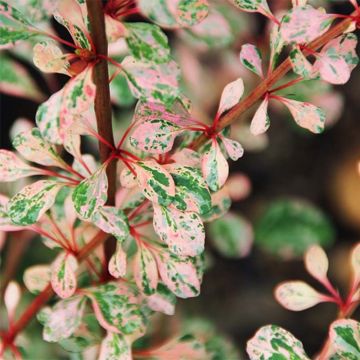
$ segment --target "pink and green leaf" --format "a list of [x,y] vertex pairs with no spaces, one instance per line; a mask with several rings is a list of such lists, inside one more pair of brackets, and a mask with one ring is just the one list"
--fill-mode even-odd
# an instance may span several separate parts
[[265,96],[264,100],[262,102],[255,113],[255,114],[251,122],[250,129],[251,133],[256,136],[262,134],[266,132],[270,125],[270,119],[268,113],[268,108],[269,100],[268,96]]
[[243,65],[248,69],[257,75],[261,77],[263,77],[262,63],[262,58],[261,54],[259,50],[255,45],[250,44],[246,44],[242,46],[240,53],[240,60]]
[[100,347],[99,360],[132,360],[131,344],[126,338],[120,334],[108,331],[106,336],[101,343]]
[[108,266],[109,273],[115,278],[125,277],[127,266],[127,255],[125,251],[124,251],[120,242],[118,241],[116,245],[116,249],[115,252],[110,259]]
[[30,292],[34,294],[38,294],[46,288],[49,283],[51,279],[51,271],[49,265],[36,265],[30,267],[25,270],[23,277],[23,281],[26,287]]
[[241,157],[243,156],[244,150],[240,143],[237,141],[233,140],[221,135],[222,136],[219,136],[226,152],[230,158],[231,160],[236,161]]
[[240,78],[226,85],[222,93],[222,94],[218,110],[217,115],[218,116],[222,115],[225,112],[229,110],[237,104],[240,100],[244,92],[244,85],[243,80]]

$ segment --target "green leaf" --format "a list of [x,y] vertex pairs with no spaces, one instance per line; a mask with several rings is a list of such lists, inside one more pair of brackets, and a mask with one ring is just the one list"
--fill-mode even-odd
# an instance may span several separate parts
[[233,214],[226,214],[225,216],[210,223],[209,226],[209,236],[217,250],[225,257],[234,258],[240,258],[248,255],[251,249],[253,238],[253,231],[250,223],[241,216]]
[[91,218],[96,210],[101,206],[102,206],[106,203],[107,197],[108,182],[106,174],[106,167],[102,166],[94,173],[88,178],[83,180],[74,190],[72,196],[74,207],[76,211],[80,216],[82,218],[86,220]]
[[170,49],[168,43],[167,37],[157,25],[137,22],[138,23],[124,23],[126,30],[126,36],[125,34],[126,41],[132,56],[137,59],[157,63],[163,63],[170,60]]
[[272,254],[286,258],[301,257],[310,245],[317,244],[325,247],[331,244],[334,239],[334,230],[331,224],[325,215],[318,209],[309,203],[299,200],[278,200],[271,204],[264,212],[255,226],[255,242],[264,250]]
[[46,180],[40,180],[25,187],[10,200],[8,206],[8,214],[14,224],[21,225],[30,225],[36,223],[41,217],[53,204],[57,193],[63,185],[54,181]]
[[100,349],[99,360],[129,360],[132,358],[131,347],[130,342],[123,336],[119,334],[111,332],[108,332],[106,336],[103,340],[101,344]]

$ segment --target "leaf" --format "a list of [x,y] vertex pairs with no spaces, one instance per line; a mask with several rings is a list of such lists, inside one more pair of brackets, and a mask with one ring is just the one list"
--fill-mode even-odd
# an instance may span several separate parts
[[163,63],[170,60],[170,49],[166,35],[162,31],[159,26],[152,24],[138,22],[136,23],[124,23],[126,29],[125,38],[131,54],[135,59],[158,63]]
[[302,256],[309,246],[316,244],[323,246],[328,246],[334,241],[334,230],[328,218],[317,208],[311,204],[304,201],[292,199],[276,201],[270,204],[261,216],[255,226],[255,242],[265,251],[274,255],[278,255],[286,259]]
[[240,100],[244,92],[244,85],[243,80],[240,78],[226,85],[222,93],[222,94],[218,110],[217,115],[218,116],[222,115],[225,112],[229,110],[237,104]]
[[298,340],[290,333],[282,328],[275,325],[268,325],[260,328],[256,333],[253,338],[250,339],[247,344],[247,352],[251,360],[266,360],[283,359],[310,360],[304,351],[302,343]]
[[231,258],[241,258],[247,256],[251,249],[253,241],[253,231],[250,223],[241,216],[229,213],[223,217],[214,221],[209,224],[209,236],[216,249],[219,251],[221,255]]
[[175,311],[175,307],[176,299],[175,295],[164,285],[160,282],[158,285],[155,293],[145,298],[146,303],[148,307],[152,310],[156,312],[161,312],[167,315],[174,315]]
[[209,187],[212,191],[216,191],[220,189],[225,183],[227,179],[229,172],[229,166],[224,156],[221,151],[219,144],[216,140],[212,140],[212,143],[208,144],[203,155],[201,163],[201,167],[203,176],[207,183]]
[[30,267],[25,270],[23,277],[23,281],[27,289],[33,294],[37,294],[44,290],[48,285],[50,281],[51,273],[50,269],[48,265],[36,265]]
[[50,309],[49,307],[43,309],[38,315],[38,320],[44,325],[43,334],[43,340],[50,342],[57,342],[63,339],[69,338],[81,324],[86,302],[84,297],[80,296],[76,296],[71,298],[59,301],[58,301],[54,307]]
[[283,40],[287,43],[305,44],[310,42],[321,35],[326,32],[335,18],[331,15],[327,14],[323,11],[319,9],[316,9],[309,5],[297,6],[287,12],[283,17],[281,21],[280,32]]
[[258,12],[263,14],[267,16],[272,13],[271,12],[268,5],[266,0],[232,0],[234,4],[240,8],[241,10],[249,12]]
[[177,5],[176,14],[177,23],[181,26],[187,27],[188,26],[192,26],[202,22],[207,16],[209,11],[209,5],[207,0],[181,0],[177,1]]
[[275,23],[274,22],[271,26],[270,35],[270,54],[269,65],[269,69],[273,70],[276,66],[278,63],[279,58],[281,53],[284,46],[284,41],[281,35],[279,25]]
[[265,97],[261,104],[257,110],[251,122],[250,129],[251,133],[256,136],[262,134],[266,132],[270,125],[270,120],[268,114],[268,108],[269,100],[268,96],[265,96]]
[[[2,53],[1,52],[0,59],[1,64],[0,69],[0,92],[12,96],[20,97],[32,100],[32,101],[39,102],[44,99],[44,95],[38,87],[29,73],[21,64],[7,56]],[[0,36],[1,34],[1,27],[0,29]]]
[[77,286],[77,281],[75,272],[78,266],[77,259],[73,255],[68,253],[62,252],[58,256],[53,263],[51,267],[51,284],[53,289],[58,296],[62,298],[66,298],[71,297],[75,293]]
[[190,258],[183,258],[164,252],[155,254],[160,276],[165,285],[177,296],[181,298],[187,298],[199,295],[200,291],[200,282],[201,280],[198,276],[195,266]]
[[335,321],[331,324],[329,334],[331,354],[331,359],[356,359],[360,358],[360,323],[354,320],[350,319],[341,319]]
[[109,282],[109,283],[88,290],[87,295],[91,300],[96,317],[102,327],[108,331],[120,334],[128,335],[136,333],[144,334],[145,330],[144,318],[140,307],[132,289],[126,285],[123,285]]
[[40,180],[25,187],[10,200],[8,206],[8,214],[14,224],[19,225],[30,225],[36,223],[41,217],[53,204],[57,193],[63,185],[54,181],[46,180]]
[[[22,229],[25,227],[14,225],[9,216],[7,211],[9,199],[7,196],[0,194],[0,234],[6,234],[6,232],[23,230]],[[4,242],[4,235],[0,235],[0,248]]]
[[223,187],[223,188],[216,192],[211,194],[211,197],[212,207],[209,212],[206,213],[202,215],[202,218],[204,222],[211,222],[217,219],[222,217],[227,213],[230,208],[231,204],[231,201],[227,187]]
[[162,240],[164,242],[169,246],[170,251],[178,255],[185,256],[195,256],[200,254],[204,251],[205,231],[200,216],[194,212],[183,212],[171,207],[163,207],[154,205],[154,215],[153,224],[156,232]]
[[240,60],[243,65],[248,69],[254,73],[262,78],[263,78],[262,62],[262,58],[261,54],[259,50],[255,45],[249,44],[245,44],[241,46],[240,56]]
[[9,319],[13,319],[15,314],[15,312],[21,298],[21,291],[20,287],[17,282],[13,281],[10,281],[8,285],[6,287],[4,294],[4,301],[5,307],[7,311],[8,317]]
[[[124,107],[128,107],[133,105],[136,100],[132,94],[131,92],[125,76],[121,73],[116,76],[113,79],[110,84],[110,88],[111,100],[117,105]],[[112,75],[117,69],[113,69],[113,73],[110,74]],[[111,65],[110,68],[111,70]]]
[[99,206],[94,212],[91,219],[92,223],[105,232],[113,235],[120,241],[124,240],[128,237],[129,233],[129,229],[128,220],[123,211],[115,207],[111,206]]
[[291,60],[293,71],[305,79],[309,79],[313,77],[314,77],[314,71],[313,66],[307,59],[300,49],[299,46],[295,46],[291,51],[289,55],[290,60]]
[[132,358],[131,346],[124,336],[111,332],[107,332],[106,336],[101,343],[100,349],[99,360],[131,360]]
[[19,134],[13,139],[12,143],[15,149],[26,159],[35,163],[47,166],[54,166],[62,168],[66,168],[64,161],[60,157],[53,146],[44,139],[43,138],[38,128],[34,128],[30,130],[23,132]]
[[126,273],[127,263],[127,258],[126,260],[127,255],[125,251],[123,249],[120,242],[118,241],[116,245],[116,249],[115,252],[110,259],[108,266],[109,273],[115,278],[124,277]]
[[239,158],[243,156],[244,150],[240,143],[236,141],[223,136],[219,136],[221,139],[223,145],[228,155],[233,161],[237,161]]
[[68,69],[70,66],[69,57],[72,54],[63,54],[62,50],[53,42],[49,41],[45,41],[38,43],[34,46],[33,53],[34,53],[33,58],[34,63],[42,72],[49,73],[61,73],[66,75],[70,75]]
[[289,110],[295,121],[298,125],[304,128],[309,130],[314,133],[319,133],[323,132],[325,124],[326,115],[324,111],[310,103],[293,100],[286,98],[278,98]]
[[325,252],[321,247],[317,245],[312,245],[307,251],[305,255],[305,265],[308,273],[316,279],[323,283],[327,283],[327,273],[329,264],[328,259]]
[[358,285],[358,284],[360,281],[360,244],[357,244],[353,249],[351,255],[351,263],[353,275],[353,281],[354,285]]
[[181,95],[178,82],[180,75],[180,70],[177,64],[172,60],[164,64],[157,64],[139,61],[129,55],[122,61],[121,65],[131,91],[136,98],[146,101],[159,102],[167,106],[171,106],[174,101]]
[[175,196],[173,204],[178,210],[195,212],[201,214],[207,213],[211,208],[211,195],[205,181],[203,179],[199,170],[189,166],[184,166],[177,164],[166,165],[166,169],[171,175],[174,181],[176,188]]
[[275,291],[275,297],[278,302],[284,307],[289,310],[294,311],[300,311],[305,310],[314,306],[321,302],[326,301],[326,298],[306,283],[302,281],[290,281],[278,285]]
[[133,268],[134,278],[137,286],[141,292],[147,295],[151,295],[155,293],[158,283],[158,272],[156,262],[150,250],[146,248],[146,245],[141,244],[139,247],[134,259]]
[[83,180],[74,190],[72,196],[74,207],[79,216],[85,220],[87,220],[91,218],[97,209],[105,204],[107,200],[107,196],[108,182],[106,174],[106,167],[102,166],[94,173],[88,178]]
[[156,161],[152,160],[142,161],[132,164],[136,171],[137,177],[137,181],[145,197],[154,203],[164,206],[168,206],[173,200],[175,195],[175,186],[174,181],[168,172],[160,165]]
[[19,158],[11,151],[0,149],[0,182],[8,182],[15,181],[22,178],[30,176],[42,174],[42,171],[28,165]]

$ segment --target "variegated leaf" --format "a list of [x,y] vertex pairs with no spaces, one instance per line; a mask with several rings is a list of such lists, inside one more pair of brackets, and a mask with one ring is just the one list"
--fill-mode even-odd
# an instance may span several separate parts
[[262,134],[266,132],[270,125],[270,119],[268,115],[268,108],[269,100],[268,96],[265,96],[264,100],[262,102],[256,112],[251,122],[250,129],[251,133],[256,136]]
[[155,230],[161,239],[168,245],[171,252],[181,256],[195,256],[200,254],[204,251],[205,231],[203,224],[199,215],[194,212],[183,212],[178,210],[171,206],[170,207],[166,207],[154,205],[154,217],[153,222]]
[[179,165],[195,168],[200,168],[200,156],[196,151],[186,148],[185,148],[178,151],[171,155],[171,160],[172,160],[176,163],[181,164]]
[[140,306],[133,290],[129,286],[116,283],[109,283],[97,287],[89,289],[86,294],[91,300],[97,319],[102,327],[111,332],[127,335],[134,334],[143,334],[145,331],[144,317]]
[[358,285],[360,281],[360,244],[357,244],[352,251],[351,256],[351,263],[353,275],[353,280],[354,286]]
[[209,11],[209,5],[207,0],[178,0],[175,14],[176,14],[176,19],[178,24],[183,27],[187,27],[195,25],[202,22],[207,16]]
[[76,290],[77,285],[77,281],[75,272],[78,266],[77,259],[73,255],[63,252],[58,255],[51,267],[51,284],[53,289],[58,296],[62,298],[67,298],[73,295]]
[[223,145],[225,150],[228,155],[233,161],[237,161],[239,158],[243,156],[244,150],[240,143],[237,141],[228,138],[223,136],[220,136]]
[[74,207],[76,211],[80,217],[86,220],[91,218],[96,210],[101,206],[105,204],[107,200],[107,196],[108,182],[106,174],[106,167],[102,166],[94,173],[88,178],[83,180],[74,190],[72,196]]
[[185,258],[176,256],[166,252],[163,252],[156,254],[156,259],[160,276],[165,285],[177,296],[181,298],[187,298],[199,295],[200,291],[201,278],[198,275],[194,264],[191,259],[187,257]]
[[[7,208],[8,208],[9,199],[7,196],[0,194],[0,233],[10,232],[11,231],[18,231],[24,229],[24,227],[20,226],[14,225],[10,217],[9,217]],[[1,243],[0,246],[1,248]]]
[[125,240],[129,234],[129,227],[127,218],[122,210],[112,206],[99,206],[94,212],[90,221],[105,232],[113,235],[120,241]]
[[295,46],[292,50],[289,55],[290,60],[291,60],[293,71],[305,79],[309,79],[313,77],[315,75],[314,72],[312,64],[310,63],[302,52],[299,46]]
[[258,12],[263,14],[267,16],[271,14],[271,12],[268,5],[267,0],[232,0],[232,2],[242,10],[248,12]]
[[145,298],[146,303],[149,308],[156,312],[160,312],[169,315],[174,315],[175,311],[176,297],[165,285],[159,282],[155,293]]
[[262,63],[262,58],[261,54],[259,50],[255,45],[250,44],[246,44],[242,46],[240,54],[240,60],[243,65],[248,69],[257,75],[261,77],[263,77]]
[[155,293],[158,283],[158,274],[157,265],[155,260],[150,250],[146,248],[145,244],[138,245],[138,249],[134,259],[133,268],[134,278],[137,286],[141,291],[143,293],[147,295],[151,295]]
[[303,6],[296,6],[283,16],[281,21],[280,32],[283,39],[286,43],[290,43],[303,44],[308,43],[327,31],[334,19],[334,16],[327,14],[321,9],[316,9],[309,5]]
[[101,343],[100,349],[99,360],[132,360],[131,346],[128,340],[123,336],[119,334],[111,332],[107,332],[106,336]]
[[243,80],[240,78],[226,85],[222,93],[222,94],[218,110],[217,115],[218,116],[222,115],[225,111],[229,110],[237,104],[240,100],[244,92],[244,85]]
[[38,320],[44,325],[43,334],[43,340],[50,342],[57,342],[63,339],[70,337],[80,325],[83,317],[86,301],[84,297],[80,296],[76,296],[71,298],[59,301],[56,304],[53,308],[44,308],[38,315]]
[[211,222],[217,219],[222,217],[227,213],[230,208],[231,204],[231,199],[227,187],[222,188],[216,192],[211,194],[212,207],[208,213],[202,215],[202,218],[204,222]]
[[174,200],[175,192],[175,184],[173,179],[167,171],[160,165],[156,161],[152,160],[142,161],[133,164],[137,175],[137,181],[144,195],[150,200],[163,206],[167,206]]
[[48,73],[61,73],[66,75],[70,75],[68,71],[70,64],[69,60],[72,55],[68,54],[63,54],[62,50],[53,42],[47,41],[43,41],[35,45],[33,51],[34,52],[33,59],[35,65],[42,71]]
[[54,166],[62,168],[65,168],[65,164],[56,151],[54,147],[43,138],[38,128],[34,128],[29,131],[26,131],[19,134],[13,139],[12,143],[14,147],[24,158],[28,160],[42,165],[49,166]]
[[167,38],[158,25],[136,22],[138,23],[124,23],[126,31],[125,34],[126,41],[132,56],[136,59],[158,63],[164,63],[170,60],[170,50]]
[[220,189],[225,183],[229,173],[229,166],[223,154],[217,141],[212,139],[211,143],[206,145],[204,153],[202,159],[201,164],[202,172],[203,176],[207,183],[209,187],[212,191],[216,191]]
[[322,302],[326,301],[326,299],[323,295],[319,293],[306,283],[302,281],[291,281],[280,284],[275,291],[275,296],[278,302],[284,307],[289,310],[296,311],[301,311],[312,307]]
[[284,41],[281,35],[280,31],[280,27],[277,23],[273,23],[271,24],[270,37],[270,54],[269,65],[269,69],[273,70],[277,65],[282,50],[284,46]]
[[297,124],[302,127],[309,130],[314,133],[321,133],[324,129],[326,116],[324,111],[310,103],[306,102],[302,102],[286,98],[277,98],[288,108],[294,119]]
[[251,360],[295,359],[298,360],[311,360],[305,353],[302,343],[290,333],[282,328],[275,325],[268,325],[259,329],[254,336],[248,341],[246,350]]
[[325,252],[321,247],[317,245],[312,245],[307,251],[305,255],[305,265],[308,273],[316,279],[323,283],[327,283],[327,273],[329,264],[328,259]]
[[53,204],[57,193],[63,185],[54,181],[46,180],[40,180],[25,187],[10,200],[8,206],[8,214],[14,224],[19,225],[30,225],[36,223],[41,217]]
[[126,272],[127,264],[127,255],[125,251],[124,251],[120,242],[118,241],[116,245],[116,249],[115,252],[110,259],[108,266],[109,273],[114,277],[117,278],[125,276]]
[[22,178],[34,175],[38,175],[42,174],[42,171],[28,165],[19,158],[11,151],[0,149],[0,182],[8,182],[15,181]]
[[50,281],[51,277],[51,271],[49,265],[36,265],[30,267],[26,269],[23,276],[23,280],[26,287],[31,293],[36,294],[42,291],[46,288]]
[[127,189],[131,189],[137,186],[136,175],[130,170],[126,167],[121,171],[120,176],[120,180],[121,186]]

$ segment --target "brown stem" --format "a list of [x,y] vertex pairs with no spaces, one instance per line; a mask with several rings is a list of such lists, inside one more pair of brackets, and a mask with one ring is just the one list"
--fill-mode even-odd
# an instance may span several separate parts
[[[90,33],[95,49],[98,60],[94,70],[94,82],[96,86],[95,109],[98,132],[103,139],[115,149],[112,125],[112,115],[110,95],[108,65],[106,60],[108,53],[108,47],[105,29],[104,13],[101,0],[86,0],[90,26]],[[112,161],[107,165],[108,193],[107,205],[115,205],[116,179],[116,162]],[[115,238],[111,237],[105,244],[105,255],[108,262],[115,250],[116,242]],[[99,142],[100,159],[103,164],[109,157],[112,150],[108,146],[101,142]]]
[[[292,67],[289,56],[271,73],[246,97],[220,118],[215,129],[218,132],[240,119],[241,115],[247,110],[255,104],[258,100],[262,99],[271,88],[274,85],[290,71]],[[311,42],[303,52],[307,57],[312,52],[317,50],[326,44],[331,40],[344,33],[344,32],[349,26],[353,20],[348,18],[343,20],[318,38]],[[191,148],[195,149],[199,149],[209,138],[203,133],[191,144]],[[355,11],[349,16],[357,16],[359,12]]]

